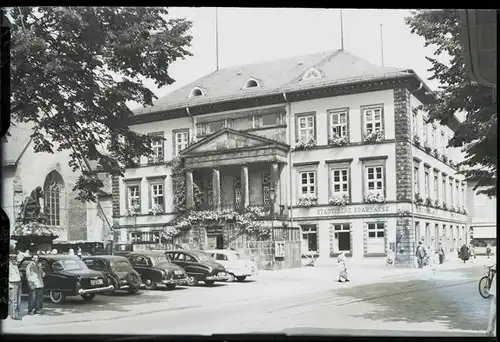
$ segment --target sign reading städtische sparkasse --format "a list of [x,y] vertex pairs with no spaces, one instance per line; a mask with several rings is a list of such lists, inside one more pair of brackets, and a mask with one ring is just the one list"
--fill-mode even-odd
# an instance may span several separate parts
[[388,213],[392,211],[391,206],[386,204],[379,205],[370,205],[349,206],[317,208],[314,216],[319,216],[342,215],[360,214],[379,213]]

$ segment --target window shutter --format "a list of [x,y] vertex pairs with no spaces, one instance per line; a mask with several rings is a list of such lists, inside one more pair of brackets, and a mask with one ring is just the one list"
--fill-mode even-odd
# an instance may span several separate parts
[[126,210],[130,209],[129,206],[129,186],[126,186],[125,189],[125,208]]
[[148,203],[149,209],[152,209],[153,202],[152,199],[152,189],[153,185],[151,184],[149,184],[148,187],[148,195],[149,199]]

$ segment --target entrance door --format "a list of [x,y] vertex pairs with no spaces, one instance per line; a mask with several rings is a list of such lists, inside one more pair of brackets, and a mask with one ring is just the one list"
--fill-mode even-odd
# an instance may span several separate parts
[[350,247],[350,234],[345,232],[339,234],[338,245],[339,243],[339,250],[342,251],[349,251]]
[[218,234],[216,237],[216,249],[223,249],[224,247],[223,240],[223,236],[222,234]]
[[334,253],[345,252],[350,252],[351,244],[350,228],[350,224],[333,224],[333,232],[334,236],[332,250]]

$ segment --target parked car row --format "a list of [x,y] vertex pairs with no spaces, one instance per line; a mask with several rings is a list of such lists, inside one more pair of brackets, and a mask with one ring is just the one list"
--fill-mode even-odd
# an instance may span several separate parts
[[[81,260],[78,256],[54,254],[38,256],[45,275],[44,279],[45,293],[52,302],[58,304],[63,302],[67,296],[80,296],[86,301],[91,301],[97,293],[109,294],[115,291],[126,291],[130,293],[136,293],[142,288],[153,290],[158,286],[165,285],[168,289],[172,289],[179,285],[195,286],[201,281],[210,286],[219,281],[233,282],[234,280],[243,281],[249,276],[258,275],[257,263],[250,261],[242,260],[237,252],[230,250],[212,250],[208,251],[188,250],[175,250],[171,251],[156,251],[130,252],[122,255],[104,255],[84,256]],[[28,293],[26,278],[26,266],[32,258],[27,256],[21,263],[19,268],[23,277],[23,293]]]

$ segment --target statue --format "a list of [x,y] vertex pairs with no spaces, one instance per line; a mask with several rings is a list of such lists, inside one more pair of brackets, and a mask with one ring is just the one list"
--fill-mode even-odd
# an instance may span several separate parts
[[30,196],[26,197],[23,203],[20,214],[18,219],[23,223],[27,223],[37,221],[41,223],[45,223],[45,218],[41,212],[40,198],[44,197],[43,196],[42,187],[38,186],[31,192]]

